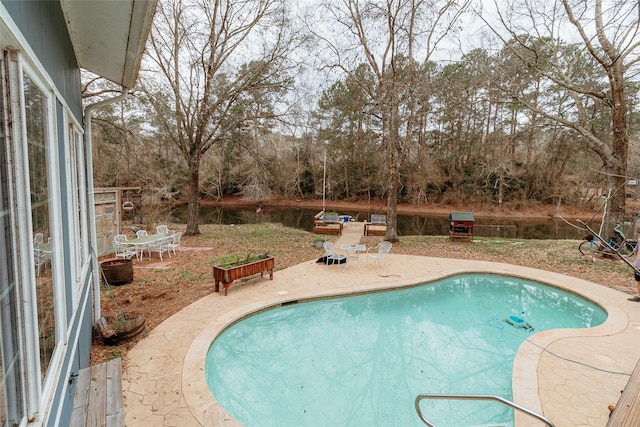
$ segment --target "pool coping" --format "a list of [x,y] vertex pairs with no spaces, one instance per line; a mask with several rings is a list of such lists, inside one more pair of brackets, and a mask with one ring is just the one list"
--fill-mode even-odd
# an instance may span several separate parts
[[[221,294],[212,294],[194,303],[158,326],[149,336],[130,351],[124,385],[127,426],[150,425],[149,420],[161,421],[155,425],[174,425],[166,421],[173,417],[190,417],[195,425],[237,426],[242,425],[220,407],[206,385],[204,367],[207,351],[216,336],[229,325],[249,314],[296,300],[323,298],[400,288],[438,280],[452,275],[476,273],[490,273],[511,276],[544,283],[582,296],[600,305],[609,315],[602,325],[587,329],[560,329],[538,333],[520,347],[513,368],[513,398],[516,403],[544,415],[558,425],[605,425],[608,414],[606,403],[615,404],[627,378],[619,373],[631,372],[637,360],[633,349],[638,346],[640,315],[635,314],[638,305],[627,301],[628,294],[577,278],[541,270],[501,263],[392,254],[381,274],[367,268],[361,273],[355,267],[341,273],[336,267],[320,265],[310,261],[276,272],[273,280],[255,279],[236,285],[226,297]],[[153,356],[153,347],[173,343],[164,357]],[[516,413],[516,426],[540,425]],[[579,383],[578,403],[572,403],[576,378]],[[176,328],[176,322],[186,323],[183,328]],[[596,387],[599,393],[587,393]],[[186,420],[179,425],[193,425]],[[153,387],[153,396],[147,396]]]

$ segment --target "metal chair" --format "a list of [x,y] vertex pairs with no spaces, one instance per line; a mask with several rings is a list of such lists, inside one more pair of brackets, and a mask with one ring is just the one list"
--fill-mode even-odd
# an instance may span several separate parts
[[160,257],[161,261],[163,261],[163,253],[167,253],[171,257],[169,250],[168,245],[172,239],[171,235],[162,239],[157,240],[149,244],[148,249],[150,253],[157,253]]
[[44,271],[46,271],[48,266],[51,262],[51,237],[48,238],[47,244],[44,243],[44,238],[43,233],[38,232],[34,234],[33,243],[34,241],[34,262],[36,269],[36,275],[40,276],[42,267],[44,267]]
[[115,252],[115,257],[117,258],[130,259],[134,256],[138,257],[137,251],[133,249],[128,245],[124,243],[128,240],[126,235],[122,234],[117,234],[114,238],[113,244]]
[[392,243],[388,241],[381,241],[378,245],[367,250],[367,267],[368,265],[369,259],[376,259],[376,273],[379,270],[380,260],[386,259],[388,256],[392,247]]
[[326,241],[322,244],[325,250],[325,255],[326,259],[325,264],[325,268],[329,265],[335,265],[339,267],[340,261],[343,256],[338,253],[334,248],[334,243]]
[[171,239],[167,246],[173,253],[175,256],[176,254],[176,249],[179,249],[181,253],[182,251],[180,243],[181,237],[183,233],[182,232],[178,232],[171,235],[170,234]]
[[159,234],[168,235],[171,233],[166,225],[158,225],[156,228],[156,232]]
[[39,232],[34,234],[34,246],[38,247],[36,246],[43,244],[44,240],[43,237],[43,233],[41,233]]
[[50,254],[46,251],[35,248],[34,251],[34,262],[36,270],[36,275],[39,277],[41,273],[41,269],[44,268],[45,273],[50,262]]
[[[151,259],[151,253],[150,249],[149,244],[136,244],[136,250],[140,252],[139,253],[138,259],[141,260],[144,258],[144,254],[145,250],[149,253],[149,259]],[[148,237],[148,233],[145,229],[141,229],[136,231],[136,236],[137,238]]]

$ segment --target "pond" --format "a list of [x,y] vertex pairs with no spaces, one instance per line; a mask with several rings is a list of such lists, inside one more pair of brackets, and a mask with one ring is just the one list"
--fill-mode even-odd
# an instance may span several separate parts
[[[481,237],[494,237],[528,239],[572,239],[581,240],[586,233],[559,219],[523,219],[507,217],[500,218],[475,218],[475,224],[474,235]],[[305,230],[311,232],[313,228],[314,215],[318,214],[318,210],[268,207],[259,215],[254,208],[201,207],[200,214],[200,224],[247,224],[263,222],[281,223],[285,226]],[[449,230],[449,216],[403,215],[398,214],[398,232],[399,236],[420,235],[448,236]],[[178,223],[186,223],[187,215],[187,206],[180,206],[173,209],[169,220]],[[369,211],[340,211],[340,214],[349,215],[361,221],[370,217]]]

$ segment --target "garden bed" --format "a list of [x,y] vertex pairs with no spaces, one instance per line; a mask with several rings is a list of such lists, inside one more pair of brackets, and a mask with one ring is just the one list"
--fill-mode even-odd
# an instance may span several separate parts
[[248,257],[243,260],[238,260],[226,262],[218,266],[213,266],[213,274],[215,282],[215,291],[219,293],[221,282],[224,289],[224,294],[226,297],[229,288],[234,280],[254,275],[260,273],[261,278],[265,272],[269,272],[269,279],[273,281],[273,274],[275,266],[275,259],[266,255],[252,257]]

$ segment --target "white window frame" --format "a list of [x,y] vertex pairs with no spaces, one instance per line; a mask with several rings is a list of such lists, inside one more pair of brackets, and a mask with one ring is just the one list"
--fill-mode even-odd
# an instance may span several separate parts
[[[49,206],[50,224],[50,229],[52,240],[52,279],[55,287],[54,294],[54,301],[56,336],[56,346],[53,352],[44,380],[41,380],[37,315],[37,299],[35,287],[35,270],[33,260],[31,260],[31,279],[23,283],[30,283],[30,301],[26,302],[25,313],[33,313],[30,326],[26,328],[27,335],[34,335],[29,341],[37,343],[32,356],[28,358],[27,380],[29,384],[41,383],[41,392],[37,399],[39,414],[44,414],[53,394],[60,372],[67,340],[67,327],[63,256],[54,255],[62,253],[62,217],[60,204],[52,202]],[[58,144],[57,140],[55,106],[56,98],[51,87],[31,65],[22,54],[18,52],[18,62],[20,97],[20,108],[24,109],[25,103],[23,88],[23,77],[25,73],[41,91],[47,100],[47,124],[46,135],[48,147],[48,164],[49,196],[52,201],[60,194],[59,179],[59,169],[57,165]],[[28,230],[29,237],[32,229],[27,156],[27,144],[22,144],[23,155],[22,169],[21,173],[25,174],[24,180],[25,186],[19,189],[18,199],[22,199],[27,215],[21,215],[27,219],[28,227],[22,230]],[[21,122],[21,140],[26,140],[27,131],[25,117],[22,113]],[[32,237],[29,238],[29,252],[33,257]]]
[[71,115],[67,113],[66,133],[64,138],[68,141],[69,153],[66,159],[67,163],[67,183],[71,196],[68,201],[68,212],[70,213],[69,226],[71,230],[80,230],[80,235],[70,239],[71,255],[74,285],[72,291],[73,305],[77,307],[83,282],[82,278],[86,276],[90,267],[88,219],[86,189],[86,170],[84,154],[84,140],[81,128],[73,119]]
[[[26,419],[37,415],[38,408],[36,404],[40,396],[40,381],[28,382],[26,373],[29,368],[26,361],[29,357],[33,357],[34,349],[37,345],[30,328],[29,316],[24,314],[27,297],[24,292],[30,293],[23,285],[30,276],[30,270],[25,270],[23,266],[33,265],[33,255],[29,256],[29,251],[19,250],[22,246],[30,244],[25,233],[19,233],[20,229],[25,229],[26,216],[18,207],[10,209],[11,228],[10,237],[15,255],[13,262],[16,296],[21,300],[17,302],[15,322],[20,357],[19,366],[15,367],[17,376],[23,381],[19,390],[14,390],[20,394],[16,398],[22,401],[21,425]],[[8,129],[10,146],[5,148],[7,152],[7,176],[12,185],[8,185],[10,205],[21,198],[16,197],[16,192],[23,190],[23,174],[16,174],[15,168],[10,165],[21,164],[22,151],[16,149],[15,141],[18,136],[19,129],[14,128]],[[7,73],[7,86],[11,98],[7,99],[5,108],[9,110],[11,118],[15,120],[21,120],[22,111],[19,107],[19,98],[15,94],[20,92],[18,81],[18,64],[17,53],[13,50],[9,50],[9,57],[6,65]]]

